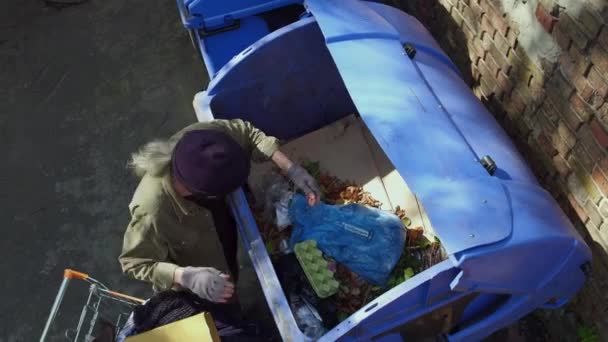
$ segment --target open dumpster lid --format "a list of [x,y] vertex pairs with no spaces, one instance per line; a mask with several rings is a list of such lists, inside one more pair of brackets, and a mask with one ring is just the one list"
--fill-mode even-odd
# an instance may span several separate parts
[[490,176],[479,162],[479,157],[470,146],[463,135],[426,82],[414,60],[410,59],[395,28],[365,2],[354,0],[307,0],[305,4],[318,23],[325,38],[326,44],[349,93],[363,120],[395,167],[421,201],[427,212],[437,235],[448,253],[453,254],[475,247],[500,241],[510,235],[512,227],[512,217],[510,201],[499,179]]

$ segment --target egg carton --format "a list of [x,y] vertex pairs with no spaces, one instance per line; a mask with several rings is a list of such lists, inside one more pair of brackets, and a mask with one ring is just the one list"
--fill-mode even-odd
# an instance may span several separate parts
[[324,259],[321,250],[318,249],[316,241],[312,240],[308,240],[299,243],[294,246],[294,252],[305,274],[317,296],[321,298],[325,298],[335,294],[338,290],[340,285],[334,276],[334,272],[329,269],[327,260]]

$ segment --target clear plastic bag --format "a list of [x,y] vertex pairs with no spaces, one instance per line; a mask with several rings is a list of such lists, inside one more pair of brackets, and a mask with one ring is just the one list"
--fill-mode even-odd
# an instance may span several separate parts
[[325,334],[326,330],[324,327],[320,316],[316,309],[301,296],[294,294],[290,294],[290,305],[295,319],[298,326],[305,335],[309,338],[316,340]]
[[269,184],[265,192],[265,219],[274,223],[277,228],[281,231],[292,224],[289,214],[289,205],[294,195],[294,191],[292,191],[290,184],[285,178],[279,175],[276,175]]

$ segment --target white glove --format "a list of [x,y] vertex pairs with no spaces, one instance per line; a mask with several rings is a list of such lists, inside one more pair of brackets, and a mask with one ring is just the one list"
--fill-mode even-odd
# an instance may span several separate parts
[[226,303],[231,298],[234,293],[234,285],[229,280],[229,276],[214,268],[208,267],[184,267],[179,280],[178,281],[179,285],[188,289],[201,298],[217,303]]
[[287,174],[288,178],[295,184],[297,188],[304,192],[309,201],[309,204],[314,204],[318,202],[320,198],[320,190],[318,185],[316,181],[304,168],[296,164],[294,164],[288,169]]

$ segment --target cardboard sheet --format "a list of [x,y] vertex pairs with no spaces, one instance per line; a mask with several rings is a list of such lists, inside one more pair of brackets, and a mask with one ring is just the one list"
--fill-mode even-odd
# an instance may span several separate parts
[[219,342],[220,340],[218,333],[210,313],[203,313],[166,325],[162,326],[141,334],[126,338],[126,342],[186,342],[190,341],[203,342]]
[[[361,120],[354,115],[350,115],[340,120],[285,144],[281,148],[289,157],[298,162],[306,160],[319,162],[321,170],[344,180],[352,181],[363,186],[365,190],[371,193],[373,197],[381,202],[383,210],[393,210],[398,206],[405,210],[408,216],[412,221],[411,227],[423,227],[428,235],[432,235],[432,228],[421,204],[392,164]],[[249,183],[256,198],[263,201],[263,196],[265,184],[264,180],[272,168],[271,163],[257,164],[252,170]]]

